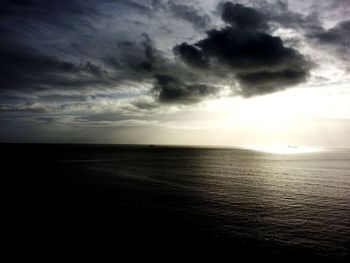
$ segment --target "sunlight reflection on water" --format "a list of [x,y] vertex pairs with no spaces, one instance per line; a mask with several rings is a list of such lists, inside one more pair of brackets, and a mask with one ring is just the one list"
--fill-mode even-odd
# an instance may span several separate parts
[[261,152],[273,153],[278,154],[293,154],[308,153],[312,153],[321,151],[321,149],[320,148],[304,146],[293,146],[287,145],[289,146],[273,145],[261,145],[257,146],[248,146],[244,148]]

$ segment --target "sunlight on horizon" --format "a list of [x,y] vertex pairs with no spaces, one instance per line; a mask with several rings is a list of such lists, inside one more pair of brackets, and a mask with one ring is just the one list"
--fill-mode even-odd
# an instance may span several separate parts
[[311,153],[318,152],[322,150],[321,148],[305,146],[301,146],[281,145],[250,145],[243,148],[245,148],[251,150],[262,152],[277,154],[298,154]]

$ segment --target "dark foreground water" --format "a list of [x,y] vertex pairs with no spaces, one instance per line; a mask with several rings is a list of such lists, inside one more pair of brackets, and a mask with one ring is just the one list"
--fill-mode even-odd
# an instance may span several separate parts
[[168,244],[173,247],[201,245],[204,250],[215,249],[237,257],[290,259],[347,260],[349,256],[350,232],[350,150],[327,150],[316,153],[285,155],[271,154],[239,149],[219,149],[176,147],[64,145],[2,145],[5,175],[14,179],[7,201],[11,207],[12,215],[11,230],[19,241],[23,236],[28,243],[33,236],[38,237],[46,243],[64,238],[62,242],[102,242],[108,238],[112,242],[120,242],[134,246]]

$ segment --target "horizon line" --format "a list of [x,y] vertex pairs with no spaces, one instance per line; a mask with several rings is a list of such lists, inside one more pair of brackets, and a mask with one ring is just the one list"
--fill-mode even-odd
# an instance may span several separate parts
[[[240,149],[253,150],[247,146],[233,145],[216,145],[194,144],[172,144],[150,143],[103,143],[89,142],[91,143],[83,142],[0,142],[1,145],[21,145],[19,144],[26,145],[80,145],[103,146],[147,146],[170,147],[190,147],[205,148],[203,147],[212,148],[236,148]],[[317,148],[326,149],[350,149],[350,147],[337,147],[321,146],[317,146]],[[288,143],[284,146],[288,147]],[[260,144],[263,145],[267,145],[265,144]]]

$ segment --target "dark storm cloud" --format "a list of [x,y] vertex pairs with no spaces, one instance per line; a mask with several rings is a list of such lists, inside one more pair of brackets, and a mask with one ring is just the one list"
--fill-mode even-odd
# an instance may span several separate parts
[[189,104],[196,103],[209,96],[216,94],[218,91],[216,87],[211,86],[204,84],[187,84],[182,82],[181,80],[169,75],[155,75],[156,82],[153,91],[160,102],[165,103]]
[[249,97],[258,94],[266,94],[281,90],[287,87],[299,84],[307,80],[308,73],[303,70],[285,69],[287,70],[283,70],[275,72],[262,71],[251,73],[238,73],[237,78],[240,83],[242,87],[242,93],[245,97]]
[[208,32],[207,38],[201,40],[193,45],[200,49],[205,58],[213,60],[223,64],[232,69],[240,72],[241,71],[255,72],[264,70],[271,71],[276,71],[294,67],[303,67],[306,63],[302,55],[300,55],[295,49],[284,47],[282,39],[264,33],[247,31],[229,27],[218,30],[212,30]]
[[174,54],[180,56],[182,60],[183,60],[188,64],[194,67],[203,68],[207,68],[209,64],[209,62],[202,51],[199,47],[185,43],[181,43],[183,44],[177,45],[174,49]]
[[253,8],[249,7],[239,4],[235,4],[231,2],[224,2],[220,7],[222,14],[221,16],[223,21],[243,30],[264,30],[268,29],[268,24],[267,26],[266,20],[263,14]]
[[206,71],[216,72],[216,68],[236,74],[237,80],[240,85],[241,95],[246,96],[252,96],[274,92],[304,82],[309,73],[311,63],[295,49],[285,46],[281,38],[270,35],[264,31],[268,29],[268,25],[263,15],[254,9],[228,2],[221,5],[222,15],[223,20],[231,25],[221,29],[214,29],[207,32],[207,37],[193,44],[183,43],[174,48],[174,52],[178,56],[187,64],[192,67]]

